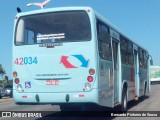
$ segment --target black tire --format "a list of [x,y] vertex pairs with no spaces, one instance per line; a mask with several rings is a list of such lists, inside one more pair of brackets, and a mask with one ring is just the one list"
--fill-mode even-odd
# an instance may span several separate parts
[[127,102],[128,104],[127,99],[127,90],[128,89],[124,88],[123,87],[122,98],[121,111],[126,112],[127,110]]
[[13,97],[13,93],[11,93],[10,96],[11,99]]
[[147,98],[146,97],[146,94],[147,84],[145,82],[144,90],[143,99]]

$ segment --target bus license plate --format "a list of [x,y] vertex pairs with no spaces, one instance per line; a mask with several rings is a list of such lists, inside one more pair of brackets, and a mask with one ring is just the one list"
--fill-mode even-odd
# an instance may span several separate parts
[[46,80],[46,85],[59,85],[59,80]]

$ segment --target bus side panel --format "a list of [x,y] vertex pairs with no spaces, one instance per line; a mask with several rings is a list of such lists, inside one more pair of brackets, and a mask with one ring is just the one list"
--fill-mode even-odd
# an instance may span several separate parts
[[127,85],[128,95],[128,101],[133,100],[134,99],[136,95],[135,81],[135,77],[134,73],[135,75],[134,68],[133,67],[126,65],[122,65],[122,84],[123,82],[123,81],[127,81]]
[[140,89],[139,90],[140,96],[143,96],[144,94],[145,84],[145,80],[147,83],[147,73],[148,73],[146,69],[144,69],[140,68],[140,74],[139,72],[140,80]]
[[114,90],[113,83],[114,85],[113,78],[113,72],[112,74],[113,70],[112,72],[113,67],[113,63],[110,61],[108,61],[100,59],[99,70],[100,70],[99,73],[99,99],[100,105],[109,107],[113,107],[113,102],[114,104],[113,97],[114,93],[113,88]]

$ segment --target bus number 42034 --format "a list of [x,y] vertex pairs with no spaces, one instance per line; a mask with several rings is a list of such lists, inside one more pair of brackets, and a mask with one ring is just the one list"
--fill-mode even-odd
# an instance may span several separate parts
[[19,65],[28,65],[37,64],[38,62],[37,57],[23,57],[25,58],[21,57],[20,58],[16,58],[14,62],[14,64]]

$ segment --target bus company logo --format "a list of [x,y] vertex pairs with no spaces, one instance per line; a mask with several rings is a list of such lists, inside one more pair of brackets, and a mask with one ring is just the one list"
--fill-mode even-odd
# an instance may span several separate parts
[[[66,68],[78,68],[78,67],[74,65],[69,61],[68,60],[69,56],[62,56],[61,58],[61,62],[60,63],[64,65]],[[86,60],[83,55],[70,55],[72,56],[79,60],[81,63],[81,67],[87,68],[89,63],[89,60]]]
[[2,112],[2,118],[5,117],[11,117],[11,112]]

